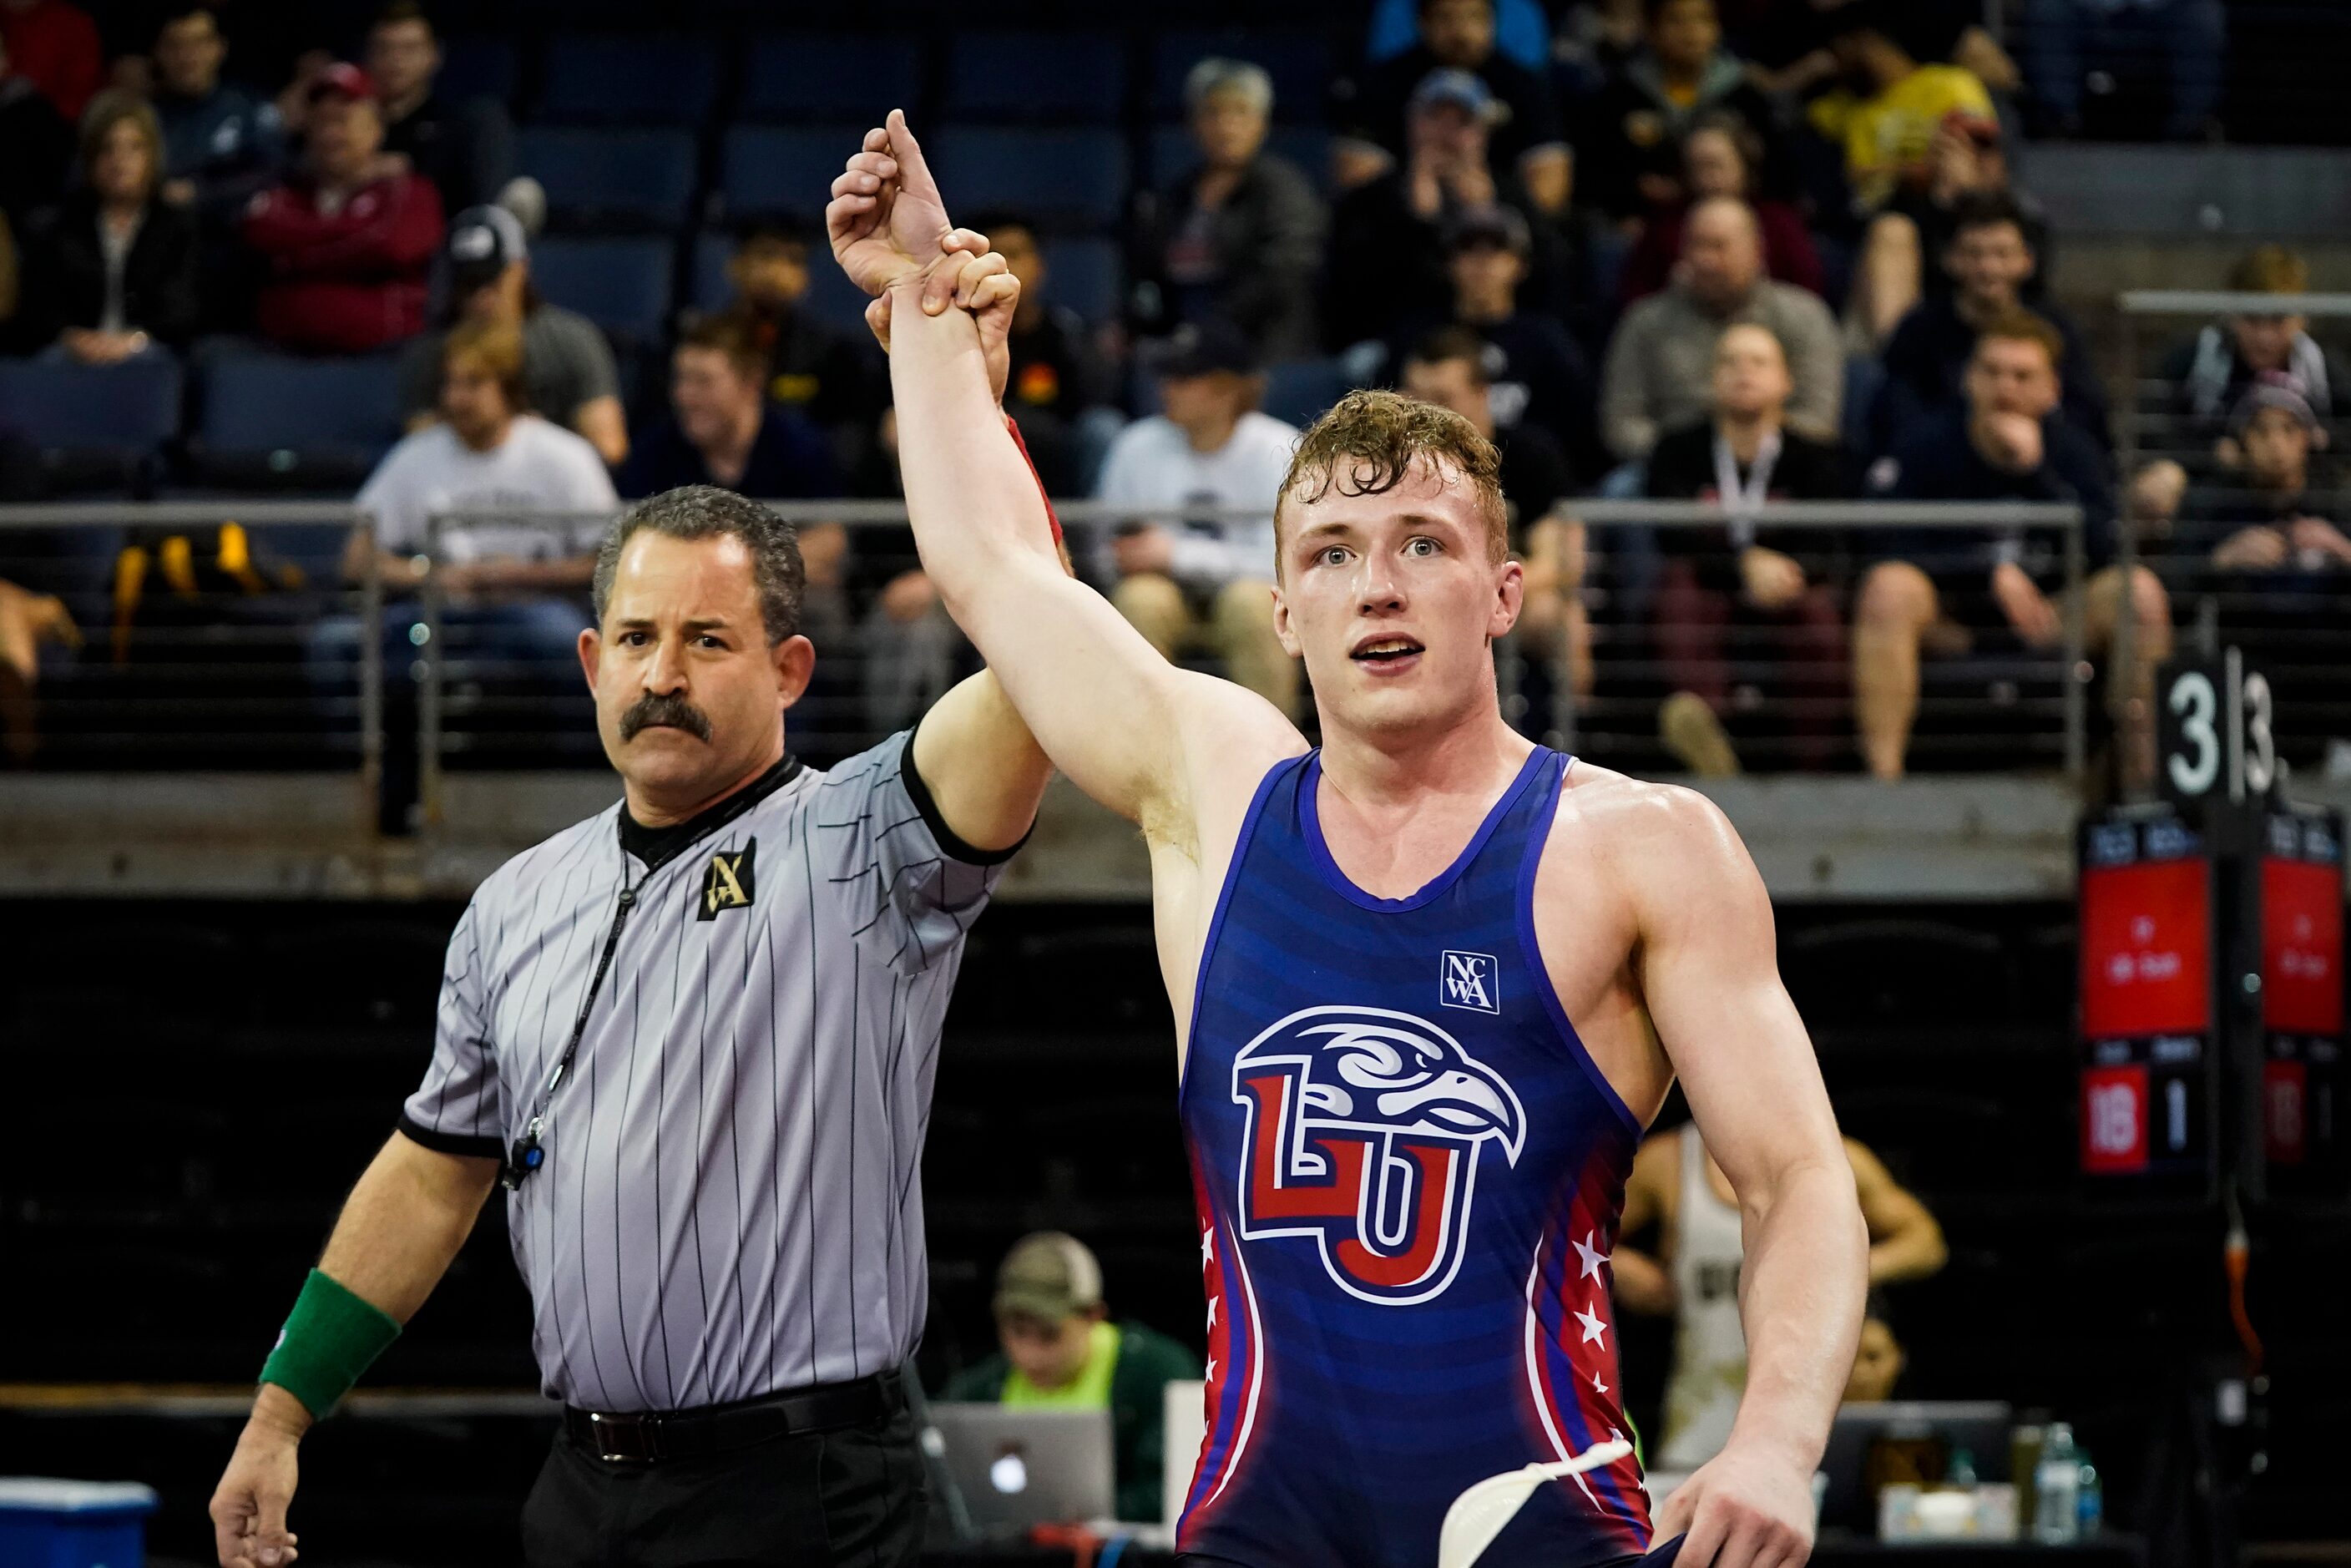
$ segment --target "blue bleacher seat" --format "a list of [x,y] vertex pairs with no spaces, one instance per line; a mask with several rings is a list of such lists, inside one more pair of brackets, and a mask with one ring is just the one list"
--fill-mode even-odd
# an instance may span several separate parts
[[434,92],[455,102],[483,96],[510,102],[519,82],[519,60],[517,47],[511,38],[487,37],[455,37],[443,41],[443,65],[434,81]]
[[552,214],[569,226],[676,226],[685,220],[695,183],[695,149],[692,134],[682,131],[611,131],[534,129],[523,131],[517,141],[520,168],[543,184]]
[[129,464],[152,456],[178,429],[183,377],[179,364],[169,357],[155,357],[109,367],[51,363],[37,360],[0,360],[0,430],[8,430],[45,455]]
[[1123,299],[1123,257],[1118,241],[1097,237],[1070,237],[1046,243],[1042,247],[1048,267],[1047,297],[1053,302],[1069,307],[1090,322],[1099,322],[1122,315]]
[[208,466],[235,468],[257,460],[277,473],[297,477],[302,470],[338,472],[371,466],[401,434],[396,377],[392,356],[315,360],[256,350],[217,353],[199,361],[201,410],[193,442]]
[[1300,124],[1321,120],[1332,68],[1329,39],[1313,34],[1251,31],[1247,33],[1187,30],[1163,35],[1153,48],[1152,112],[1159,117],[1180,117],[1187,110],[1182,94],[1186,75],[1200,59],[1212,56],[1246,60],[1266,68],[1273,81],[1275,120]]
[[706,120],[715,100],[718,72],[715,47],[705,41],[674,37],[558,37],[549,46],[538,117],[551,121],[696,125]]
[[[1293,163],[1319,191],[1329,192],[1330,137],[1325,128],[1276,125],[1270,130],[1265,150]],[[1199,154],[1188,129],[1182,125],[1163,125],[1154,130],[1149,141],[1150,180],[1155,187],[1164,187],[1177,175],[1198,166]]]
[[665,240],[646,238],[544,239],[532,248],[532,278],[548,299],[582,314],[608,332],[636,340],[651,337],[662,329],[669,309],[673,272],[672,246]]
[[729,131],[723,144],[719,185],[726,212],[734,217],[767,213],[793,213],[816,221],[829,199],[831,183],[841,172],[847,158],[857,151],[864,128],[846,124],[810,129],[739,128]]
[[[862,338],[868,330],[862,319],[868,299],[829,258],[820,253],[812,258],[810,288],[805,303],[810,314]],[[688,298],[693,309],[716,311],[727,304],[733,293],[725,270],[734,246],[731,237],[718,234],[704,234],[695,244]]]
[[751,47],[737,116],[746,120],[855,120],[864,116],[868,124],[878,123],[892,106],[913,109],[922,89],[919,47],[909,38],[838,34],[776,34],[756,39]]
[[1270,367],[1263,407],[1267,413],[1303,429],[1352,389],[1353,382],[1343,361],[1334,358],[1285,362]]
[[1124,211],[1127,189],[1127,159],[1123,141],[1113,131],[1090,130],[1034,131],[987,129],[963,125],[943,129],[932,157],[940,183],[967,212],[991,206],[1012,206],[1034,214],[1044,225],[1102,228],[1114,223]]
[[1118,120],[1124,99],[1127,75],[1124,44],[1118,37],[1105,34],[1020,32],[962,35],[954,41],[946,112],[957,119],[1076,121],[1106,124]]

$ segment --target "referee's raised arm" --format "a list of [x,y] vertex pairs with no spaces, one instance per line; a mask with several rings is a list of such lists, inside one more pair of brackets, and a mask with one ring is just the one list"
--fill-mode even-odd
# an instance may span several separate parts
[[477,891],[451,940],[430,1067],[349,1202],[264,1371],[254,1411],[212,1505],[223,1568],[280,1568],[295,1559],[286,1523],[300,1435],[349,1389],[439,1281],[494,1187],[505,1186],[513,1253],[531,1295],[541,1387],[565,1406],[563,1428],[524,1512],[525,1560],[536,1568],[674,1560],[679,1542],[645,1542],[645,1517],[690,1520],[695,1556],[747,1563],[913,1563],[924,1532],[923,1467],[899,1373],[919,1342],[927,1295],[919,1162],[941,1027],[967,931],[1032,821],[1049,765],[989,674],[965,681],[915,727],[823,774],[789,754],[784,716],[807,688],[817,652],[799,631],[803,570],[791,526],[731,492],[699,486],[655,497],[625,513],[603,543],[579,654],[624,799],[500,867]]

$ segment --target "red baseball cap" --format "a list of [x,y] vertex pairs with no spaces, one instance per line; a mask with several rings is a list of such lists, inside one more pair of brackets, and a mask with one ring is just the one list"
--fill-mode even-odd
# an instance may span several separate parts
[[355,99],[376,100],[379,95],[371,78],[361,68],[350,63],[338,61],[324,67],[311,81],[305,96],[306,101],[314,103],[321,97],[331,93]]

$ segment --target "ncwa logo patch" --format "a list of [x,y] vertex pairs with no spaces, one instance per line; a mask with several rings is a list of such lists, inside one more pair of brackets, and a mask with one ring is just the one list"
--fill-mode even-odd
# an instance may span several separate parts
[[1498,959],[1492,955],[1447,949],[1441,954],[1439,1002],[1445,1007],[1499,1014]]
[[756,839],[751,839],[737,854],[714,853],[709,861],[699,895],[697,919],[705,922],[715,920],[722,910],[750,907],[756,895],[755,869]]

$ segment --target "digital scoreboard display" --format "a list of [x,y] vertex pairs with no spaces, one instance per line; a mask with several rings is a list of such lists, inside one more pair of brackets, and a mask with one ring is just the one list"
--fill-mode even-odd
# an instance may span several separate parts
[[2312,1196],[2340,1188],[2345,1161],[2340,1124],[2345,1014],[2344,939],[2345,895],[2342,837],[2335,820],[2325,815],[2278,813],[2265,822],[2261,873],[2263,1061],[2261,1086],[2265,1151],[2273,1187],[2281,1194]]

